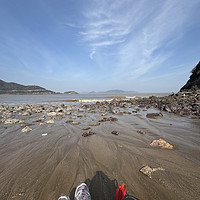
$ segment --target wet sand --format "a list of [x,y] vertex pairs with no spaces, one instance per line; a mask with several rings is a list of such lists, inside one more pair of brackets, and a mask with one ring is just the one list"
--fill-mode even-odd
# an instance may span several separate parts
[[[141,200],[160,200],[164,199],[168,200],[178,200],[199,199],[200,195],[200,119],[193,119],[186,117],[181,117],[163,112],[164,116],[156,119],[145,118],[147,113],[159,111],[149,109],[146,111],[141,111],[137,113],[118,115],[108,113],[106,117],[115,117],[119,120],[115,122],[103,122],[98,126],[91,126],[90,131],[97,133],[88,137],[82,137],[83,132],[82,128],[87,127],[89,122],[98,122],[102,117],[99,112],[93,113],[88,113],[83,117],[76,117],[75,121],[79,121],[80,125],[74,125],[65,122],[71,117],[64,114],[62,118],[58,117],[54,119],[55,124],[46,124],[39,126],[40,122],[35,122],[42,114],[34,114],[30,116],[20,116],[33,130],[27,134],[21,132],[22,128],[20,124],[10,125],[0,124],[0,200],[20,199],[39,200],[52,200],[57,199],[62,194],[72,194],[76,186],[82,181],[89,180],[92,196],[95,200],[112,199],[109,193],[113,189],[105,191],[101,198],[98,190],[102,190],[105,186],[102,182],[102,176],[98,179],[94,179],[100,172],[108,178],[103,180],[109,189],[109,183],[126,184],[128,189],[128,194],[132,195]],[[149,146],[152,140],[162,138],[176,147],[172,150],[164,149]],[[148,165],[152,167],[162,167],[166,171],[157,171],[152,174],[152,179],[140,173],[139,170],[143,165]],[[110,133],[116,130],[120,135],[114,135]],[[136,131],[145,131],[144,136]],[[130,112],[133,108],[123,109]],[[46,137],[41,135],[47,133]]]

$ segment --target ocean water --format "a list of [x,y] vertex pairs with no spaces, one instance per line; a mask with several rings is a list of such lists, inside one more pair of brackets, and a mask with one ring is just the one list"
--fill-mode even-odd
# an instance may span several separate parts
[[107,94],[109,93],[104,94],[100,94],[94,93],[96,94],[61,94],[41,95],[0,95],[0,104],[16,105],[23,104],[63,104],[61,103],[70,104],[79,104],[80,102],[84,103],[91,102],[102,101],[106,100],[109,101],[115,98],[121,98],[126,99],[138,97],[143,97],[156,96],[160,97],[165,96],[170,94],[168,93],[125,93]]

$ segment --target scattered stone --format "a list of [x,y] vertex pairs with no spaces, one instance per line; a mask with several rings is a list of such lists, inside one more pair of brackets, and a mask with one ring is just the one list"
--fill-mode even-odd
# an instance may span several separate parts
[[32,114],[33,113],[31,113],[27,111],[23,113],[22,112],[22,116],[28,116]]
[[72,123],[74,121],[70,119],[71,120],[67,120],[66,123]]
[[89,130],[90,128],[91,127],[86,127],[81,130]]
[[98,122],[96,123],[88,123],[88,126],[99,126],[101,124]]
[[116,131],[112,131],[111,134],[118,135],[120,134]]
[[164,115],[161,113],[150,113],[146,114],[146,117],[149,118],[153,118],[154,119],[158,117],[162,117]]
[[85,116],[82,114],[79,114],[76,116],[80,118],[83,117]]
[[142,134],[140,135],[145,135],[145,132],[143,131],[138,130],[137,133]]
[[70,123],[73,125],[79,125],[80,123],[81,122],[76,122],[74,121]]
[[8,119],[3,123],[6,124],[15,124],[19,122],[19,120],[17,119]]
[[54,120],[49,120],[44,122],[48,123],[46,124],[54,124]]
[[62,117],[63,115],[63,113],[62,112],[59,112],[58,111],[57,116]]
[[21,131],[22,133],[26,133],[26,134],[30,132],[32,129],[29,127],[28,126],[24,127]]
[[76,119],[76,116],[70,116],[70,119]]
[[89,131],[85,132],[81,135],[84,137],[86,137],[96,134],[96,133]]
[[125,113],[121,112],[119,112],[115,114],[119,115],[123,115]]
[[43,134],[41,135],[43,136],[47,136],[49,134],[45,133]]
[[155,147],[159,147],[167,149],[173,149],[173,145],[170,144],[164,140],[160,138],[159,140],[153,140],[153,142],[149,145]]
[[51,113],[47,113],[48,118],[49,117],[53,117],[52,118],[57,116],[57,113],[55,112],[49,112]]
[[149,166],[143,166],[142,169],[141,167],[139,171],[143,174],[149,177],[150,178],[152,178],[151,174],[156,171],[159,170],[163,171],[166,170],[160,167],[156,168],[153,168]]
[[69,115],[71,115],[71,113],[72,112],[68,111],[64,114]]
[[113,121],[111,122],[116,121],[119,119],[112,117],[108,118],[104,117],[103,119],[99,120],[99,122],[103,122],[110,121],[110,122]]

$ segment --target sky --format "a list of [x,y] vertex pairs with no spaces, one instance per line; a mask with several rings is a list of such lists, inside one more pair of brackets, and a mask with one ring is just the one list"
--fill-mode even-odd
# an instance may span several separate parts
[[117,89],[128,91],[149,92],[177,92],[185,84],[189,77],[191,71],[197,64],[200,60],[200,0],[79,0],[0,0],[0,79],[9,82],[16,82],[25,85],[38,85],[57,92],[63,92],[71,90],[79,92],[102,91]]

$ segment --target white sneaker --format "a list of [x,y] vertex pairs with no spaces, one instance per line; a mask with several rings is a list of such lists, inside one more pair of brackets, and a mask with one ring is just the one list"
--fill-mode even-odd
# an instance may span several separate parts
[[85,183],[80,183],[77,187],[75,193],[75,200],[91,200],[91,195],[90,197],[89,189]]
[[59,197],[59,199],[57,200],[69,200],[71,199],[67,196],[63,194]]

